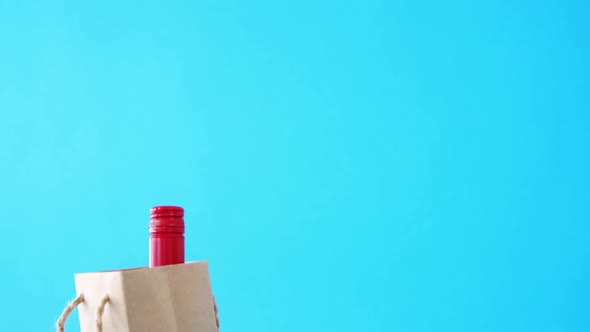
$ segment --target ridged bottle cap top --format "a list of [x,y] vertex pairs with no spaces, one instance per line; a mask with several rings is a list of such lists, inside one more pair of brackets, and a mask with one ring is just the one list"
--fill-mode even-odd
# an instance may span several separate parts
[[185,226],[183,218],[184,216],[184,210],[182,207],[174,206],[155,206],[150,209],[150,224],[149,222],[150,233],[156,233],[160,232],[165,233],[184,233]]

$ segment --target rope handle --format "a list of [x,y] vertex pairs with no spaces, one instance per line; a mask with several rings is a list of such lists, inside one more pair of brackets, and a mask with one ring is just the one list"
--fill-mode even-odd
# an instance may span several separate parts
[[213,296],[213,301],[215,317],[216,321],[217,329],[219,332],[220,325],[218,315],[218,307],[216,303],[215,299]]
[[84,302],[84,298],[83,294],[80,294],[65,307],[60,317],[56,323],[56,331],[59,332],[64,332],[64,328],[65,322],[70,313],[74,310],[73,309],[81,303]]
[[[67,318],[74,309],[76,307],[84,301],[84,295],[81,293],[67,305],[64,309],[62,314],[56,323],[56,332],[65,332],[65,323]],[[97,310],[97,319],[96,317],[97,332],[102,332],[103,330],[102,317],[104,313],[104,309],[106,305],[110,300],[108,293],[102,299]],[[216,323],[218,331],[219,329],[218,308],[214,296],[213,301]]]
[[[56,332],[65,332],[65,323],[67,318],[74,309],[75,307],[84,302],[84,295],[80,294],[65,307],[62,314],[56,323]],[[104,312],[104,308],[106,304],[110,301],[108,294],[103,297],[97,310],[97,319],[96,317],[97,332],[103,332],[102,317]]]
[[106,304],[110,301],[108,294],[106,295],[105,295],[101,301],[97,310],[97,319],[96,317],[97,332],[102,332],[103,329],[102,318],[104,312],[104,308]]

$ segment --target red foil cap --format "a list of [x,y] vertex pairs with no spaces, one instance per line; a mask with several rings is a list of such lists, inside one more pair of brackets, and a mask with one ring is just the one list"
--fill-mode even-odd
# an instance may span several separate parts
[[185,228],[184,221],[184,209],[176,206],[157,206],[150,209],[149,235],[150,239],[149,267],[155,267],[176,264],[180,264],[184,263],[184,232]]
[[157,206],[150,209],[150,221],[149,226],[150,234],[157,233],[184,233],[185,226],[184,223],[184,210],[182,207],[174,206]]

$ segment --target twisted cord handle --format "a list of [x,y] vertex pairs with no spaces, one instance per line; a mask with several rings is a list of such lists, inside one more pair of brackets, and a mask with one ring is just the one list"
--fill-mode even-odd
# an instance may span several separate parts
[[66,320],[69,315],[74,309],[77,306],[81,303],[84,302],[84,296],[83,294],[79,294],[76,298],[69,303],[68,304],[64,309],[62,314],[56,323],[56,331],[59,332],[64,332],[64,328]]
[[96,320],[97,328],[97,332],[102,332],[103,330],[102,318],[104,311],[105,305],[110,301],[108,293],[107,295],[105,295],[101,301],[97,310],[97,316]]

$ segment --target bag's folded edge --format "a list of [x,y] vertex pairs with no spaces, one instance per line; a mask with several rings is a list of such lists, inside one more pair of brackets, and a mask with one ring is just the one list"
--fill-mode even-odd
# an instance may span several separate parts
[[207,264],[208,266],[208,261],[189,261],[191,262],[186,262],[182,264],[169,265],[151,268],[147,266],[131,268],[118,269],[88,272],[75,273],[75,276],[82,275],[102,273],[117,273],[137,271],[147,269],[169,269],[180,266],[185,265],[203,264]]

